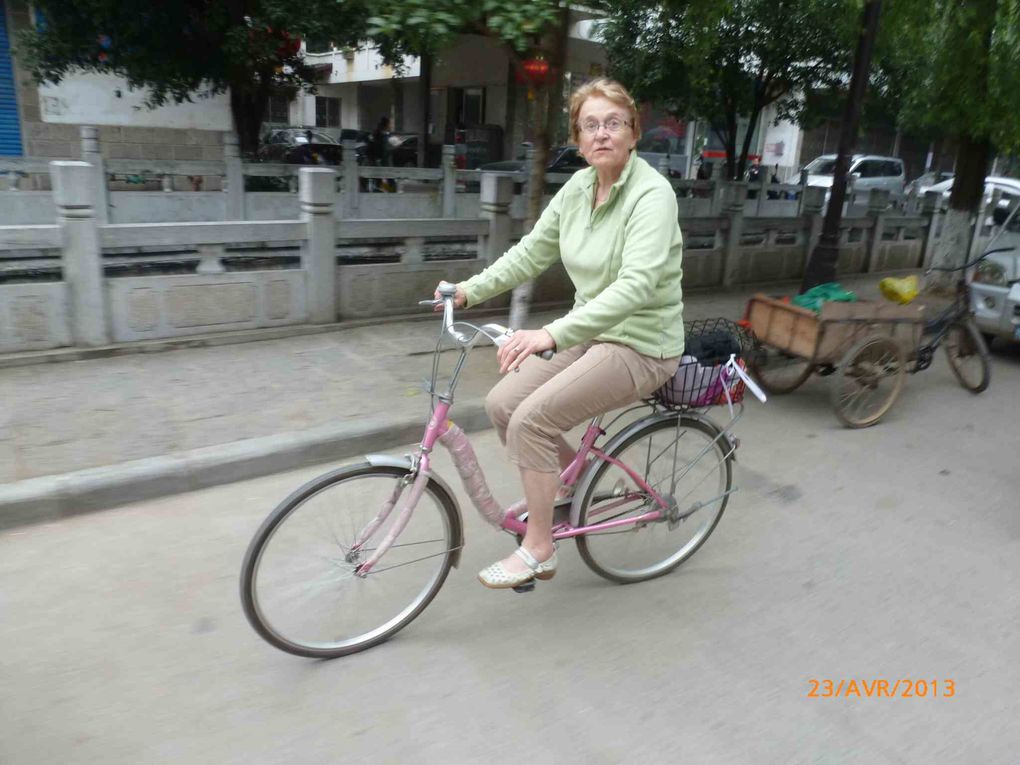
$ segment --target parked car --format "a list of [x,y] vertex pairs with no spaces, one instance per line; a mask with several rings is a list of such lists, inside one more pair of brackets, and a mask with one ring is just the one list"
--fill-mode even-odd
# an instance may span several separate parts
[[[553,147],[550,151],[550,159],[546,166],[546,173],[560,173],[571,174],[589,166],[585,159],[578,154],[576,146]],[[485,164],[480,167],[482,171],[516,173],[525,169],[526,160],[523,154],[515,159]]]
[[[1012,200],[1020,197],[1020,180],[1012,178],[997,176],[990,176],[985,178],[985,203],[989,203],[995,190],[1000,193],[1000,207],[1007,207]],[[940,192],[946,204],[952,192],[953,182],[953,177],[932,186],[927,190]]]
[[319,164],[338,165],[342,158],[342,150],[340,144],[325,132],[303,128],[286,128],[272,131],[263,143],[258,152],[259,159],[266,162],[280,162],[294,164]]
[[906,185],[905,190],[906,193],[915,192],[917,197],[923,197],[926,192],[932,189],[935,185],[951,179],[954,177],[952,172],[926,172]]
[[[970,276],[971,302],[975,323],[988,342],[998,338],[1009,341],[1020,341],[1020,212],[1009,219],[1005,230],[991,246],[992,251],[1011,248],[1003,252],[993,252],[975,268]],[[992,213],[996,223],[1000,225],[1007,220],[1008,210],[1000,207]]]
[[416,167],[418,163],[418,156],[419,136],[415,134],[407,135],[401,135],[391,135],[389,139],[391,151],[390,164],[395,167]]
[[[874,155],[854,155],[850,161],[849,175],[854,178],[854,188],[858,191],[867,191],[873,189],[884,189],[896,194],[903,193],[905,184],[905,174],[903,162],[899,158]],[[804,167],[808,174],[808,185],[828,188],[832,186],[837,156],[832,154],[820,156]]]

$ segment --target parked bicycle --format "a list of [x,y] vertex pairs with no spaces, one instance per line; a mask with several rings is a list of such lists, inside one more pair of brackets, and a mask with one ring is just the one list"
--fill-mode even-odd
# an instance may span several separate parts
[[[504,344],[513,332],[497,324],[476,325],[454,319],[453,285],[442,288],[443,324],[433,357],[430,414],[420,446],[409,456],[368,455],[363,462],[337,469],[310,481],[285,499],[259,527],[245,555],[241,576],[241,597],[246,617],[260,636],[276,647],[299,656],[330,658],[358,652],[384,641],[412,622],[436,596],[451,568],[458,566],[465,539],[461,513],[451,487],[432,470],[431,455],[437,442],[448,449],[474,505],[489,523],[521,539],[527,530],[527,508],[522,500],[504,509],[492,497],[468,437],[448,419],[460,373],[471,350],[482,340]],[[689,338],[707,331],[730,331],[739,345],[723,364],[682,364],[677,376],[653,397],[619,415],[604,428],[601,415],[589,423],[572,464],[560,475],[564,485],[575,488],[572,497],[557,501],[553,533],[555,540],[576,539],[580,556],[594,572],[614,582],[633,583],[664,575],[691,558],[715,529],[733,491],[733,461],[738,443],[730,431],[743,412],[741,400],[745,384],[765,398],[743,371],[739,352],[750,347],[751,336],[729,321],[719,320],[687,324]],[[439,392],[440,361],[444,338],[451,338],[461,351],[446,390]],[[705,413],[716,402],[727,405],[730,419],[720,426]],[[617,422],[625,423],[605,440]],[[533,581],[516,590],[534,589]]]

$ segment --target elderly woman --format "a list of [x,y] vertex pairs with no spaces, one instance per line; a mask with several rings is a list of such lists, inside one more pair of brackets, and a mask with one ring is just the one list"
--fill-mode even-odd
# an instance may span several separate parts
[[[684,346],[681,279],[682,242],[675,194],[669,182],[634,152],[641,130],[634,100],[622,85],[609,79],[598,79],[581,86],[570,98],[571,135],[590,167],[576,173],[553,198],[530,233],[483,272],[457,285],[456,306],[473,306],[536,277],[560,258],[577,292],[571,312],[537,330],[520,330],[497,352],[501,373],[513,371],[494,386],[486,400],[486,409],[510,457],[520,470],[528,511],[527,533],[521,547],[513,554],[481,571],[478,578],[490,588],[511,588],[535,578],[550,579],[556,573],[557,559],[551,529],[560,468],[567,466],[575,454],[560,434],[595,416],[641,399],[666,382],[676,371]],[[533,355],[551,349],[557,353],[547,362]]]

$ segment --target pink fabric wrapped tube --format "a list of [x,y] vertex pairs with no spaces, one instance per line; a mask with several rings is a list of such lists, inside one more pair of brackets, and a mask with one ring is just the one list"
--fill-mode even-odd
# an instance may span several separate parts
[[439,437],[439,441],[449,451],[469,497],[485,521],[499,528],[503,519],[504,511],[497,501],[493,498],[470,441],[459,427],[451,423],[445,433]]

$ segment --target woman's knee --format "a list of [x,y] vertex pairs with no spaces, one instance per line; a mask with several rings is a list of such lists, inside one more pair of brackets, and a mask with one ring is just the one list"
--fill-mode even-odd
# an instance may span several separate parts
[[503,397],[496,394],[494,388],[487,394],[484,405],[486,413],[495,428],[502,434],[506,432],[512,413]]

